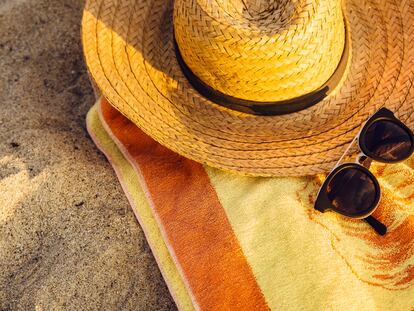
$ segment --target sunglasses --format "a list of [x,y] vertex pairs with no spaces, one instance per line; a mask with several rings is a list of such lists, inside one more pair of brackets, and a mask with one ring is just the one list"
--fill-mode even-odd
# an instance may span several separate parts
[[[364,219],[378,234],[385,235],[387,231],[386,226],[372,216],[379,203],[381,195],[380,187],[378,181],[375,177],[369,170],[370,165],[373,160],[384,163],[395,163],[400,162],[410,157],[414,151],[414,137],[413,133],[407,126],[394,116],[391,111],[385,108],[382,108],[369,118],[363,126],[335,167],[329,174],[320,189],[315,202],[314,208],[320,212],[333,211],[348,217],[360,219]],[[341,164],[342,160],[357,140],[360,152],[356,157],[355,162],[348,162]]]

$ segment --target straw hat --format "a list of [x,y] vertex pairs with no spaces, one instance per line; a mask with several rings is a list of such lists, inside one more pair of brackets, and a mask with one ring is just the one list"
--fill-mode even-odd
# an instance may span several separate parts
[[155,140],[178,153],[197,161],[216,167],[249,175],[272,176],[308,175],[330,170],[346,148],[368,116],[385,105],[412,129],[414,122],[414,1],[407,0],[242,0],[87,0],[84,12],[82,32],[85,58],[91,75],[109,102]]

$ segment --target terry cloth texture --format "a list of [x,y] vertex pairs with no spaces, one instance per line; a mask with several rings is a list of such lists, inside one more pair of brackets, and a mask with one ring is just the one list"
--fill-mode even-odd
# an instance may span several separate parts
[[414,309],[414,158],[395,165],[374,164],[372,170],[379,180],[383,193],[381,204],[373,215],[388,226],[387,236],[379,236],[363,221],[350,219],[334,213],[321,214],[313,209],[313,203],[321,181],[320,176],[307,177],[256,178],[239,176],[205,166],[184,158],[156,143],[102,98],[90,111],[87,119],[88,129],[97,146],[103,151],[114,168],[133,209],[143,228],[168,286],[180,309],[223,310],[410,310]]

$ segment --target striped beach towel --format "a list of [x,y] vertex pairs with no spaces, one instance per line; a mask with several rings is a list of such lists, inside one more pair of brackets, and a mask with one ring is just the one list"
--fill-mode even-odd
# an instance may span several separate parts
[[109,104],[105,99],[100,99],[91,109],[87,117],[88,130],[95,143],[106,156],[114,168],[157,261],[164,278],[178,307],[184,310],[414,310],[414,158],[392,165],[374,164],[372,170],[380,182],[383,194],[380,205],[373,215],[388,226],[388,234],[379,237],[364,221],[350,219],[334,213],[319,213],[312,208],[321,180],[320,176],[306,177],[260,178],[244,177],[221,171],[186,159],[165,148],[150,138]]

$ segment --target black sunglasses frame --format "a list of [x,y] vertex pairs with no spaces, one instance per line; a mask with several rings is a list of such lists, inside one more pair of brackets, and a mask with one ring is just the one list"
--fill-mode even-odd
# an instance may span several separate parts
[[[357,135],[358,139],[358,144],[361,151],[365,156],[374,160],[378,162],[385,163],[397,163],[405,160],[411,156],[414,151],[414,135],[410,128],[409,128],[403,123],[398,119],[395,116],[393,112],[385,108],[382,108],[375,113],[375,114],[370,117],[362,128],[359,134]],[[403,129],[409,134],[411,141],[411,147],[410,151],[406,157],[396,160],[389,160],[385,161],[381,158],[370,152],[365,143],[365,139],[364,138],[366,133],[371,126],[375,123],[381,121],[388,121],[393,123],[397,125]]]
[[[385,108],[382,108],[368,119],[356,137],[361,153],[357,158],[357,162],[349,162],[336,166],[329,174],[322,185],[317,196],[315,203],[314,208],[322,213],[328,211],[334,211],[347,217],[366,220],[380,235],[384,235],[387,231],[387,227],[373,217],[371,215],[378,206],[381,198],[381,190],[377,178],[368,170],[372,159],[373,160],[384,163],[395,163],[403,161],[411,156],[414,152],[414,135],[410,128],[409,128],[397,118],[395,116],[391,111]],[[352,214],[336,209],[332,202],[329,198],[327,188],[334,177],[340,172],[349,169],[356,169],[361,171],[372,180],[375,188],[375,198],[371,208],[363,212]],[[403,129],[409,134],[411,141],[411,146],[410,151],[406,157],[396,160],[385,160],[371,153],[365,144],[365,135],[370,126],[379,121],[388,121],[394,123]],[[339,162],[343,159],[341,158]]]
[[[361,219],[368,217],[375,209],[377,207],[381,197],[381,192],[379,183],[375,176],[365,167],[360,164],[356,163],[344,163],[333,170],[326,179],[321,187],[314,206],[317,210],[321,212],[325,212],[331,210],[348,217],[354,218]],[[361,171],[369,177],[373,182],[375,189],[375,200],[371,209],[368,210],[361,213],[357,213],[353,214],[342,211],[335,208],[328,196],[327,187],[337,174],[343,171],[343,170],[356,169]]]

